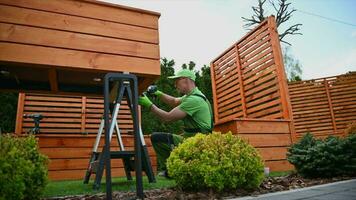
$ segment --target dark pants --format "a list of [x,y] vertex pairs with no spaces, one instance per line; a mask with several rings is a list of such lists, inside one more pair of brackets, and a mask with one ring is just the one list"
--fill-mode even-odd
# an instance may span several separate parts
[[160,170],[166,170],[166,162],[168,158],[170,155],[171,151],[183,141],[183,137],[179,135],[161,132],[155,132],[151,134],[151,139],[152,145],[156,153],[159,167]]

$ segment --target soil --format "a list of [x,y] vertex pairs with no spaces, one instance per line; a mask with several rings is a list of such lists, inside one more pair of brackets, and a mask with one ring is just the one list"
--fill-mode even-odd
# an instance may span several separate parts
[[[147,190],[144,191],[145,199],[150,200],[192,200],[190,199],[203,200],[226,199],[245,196],[256,196],[262,194],[281,191],[302,188],[310,186],[351,179],[356,177],[349,177],[345,176],[333,178],[327,178],[309,179],[303,178],[295,174],[291,174],[291,175],[279,177],[267,177],[256,190],[245,190],[239,189],[232,191],[226,191],[218,193],[211,190],[209,191],[189,192],[174,188]],[[70,196],[50,198],[45,200],[102,200],[106,199],[106,193],[98,193],[100,194]],[[118,192],[116,190],[113,194],[113,199],[118,200],[124,200],[135,199],[136,193],[134,192]]]

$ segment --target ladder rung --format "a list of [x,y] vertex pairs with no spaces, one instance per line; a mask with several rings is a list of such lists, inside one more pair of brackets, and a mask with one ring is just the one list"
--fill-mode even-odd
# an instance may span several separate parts
[[112,151],[110,152],[111,158],[130,158],[135,156],[135,152],[133,151]]

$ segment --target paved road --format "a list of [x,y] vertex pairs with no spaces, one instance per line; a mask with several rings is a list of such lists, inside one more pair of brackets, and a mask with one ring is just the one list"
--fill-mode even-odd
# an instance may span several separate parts
[[261,195],[254,197],[251,196],[231,199],[232,200],[356,200],[356,179],[351,179],[353,180],[349,180],[332,183],[321,185],[298,189],[280,192],[272,193]]

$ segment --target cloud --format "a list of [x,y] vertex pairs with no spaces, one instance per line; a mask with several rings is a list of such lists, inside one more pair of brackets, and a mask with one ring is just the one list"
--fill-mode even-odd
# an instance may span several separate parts
[[356,38],[356,30],[354,30],[351,35],[353,37],[351,38]]

